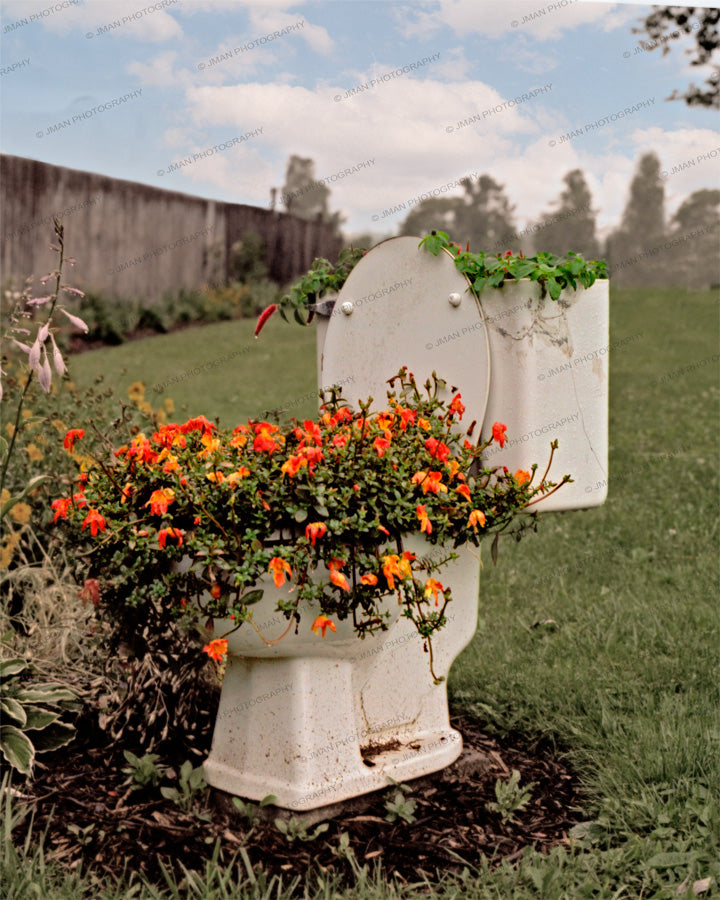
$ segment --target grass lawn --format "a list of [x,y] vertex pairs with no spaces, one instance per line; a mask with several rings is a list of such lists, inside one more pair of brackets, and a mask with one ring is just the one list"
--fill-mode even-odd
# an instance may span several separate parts
[[[448,884],[435,892],[440,897],[629,900],[719,896],[720,864],[720,634],[718,608],[718,412],[718,301],[711,293],[647,289],[612,293],[611,342],[637,336],[611,355],[609,497],[603,508],[546,515],[537,534],[501,547],[498,567],[492,567],[485,547],[478,633],[452,670],[450,690],[454,710],[470,713],[497,734],[517,733],[563,752],[583,780],[586,820],[573,847],[543,857],[527,852],[515,866],[470,873],[464,885]],[[272,319],[259,342],[252,339],[253,322],[237,322],[194,329],[72,358],[71,371],[78,384],[89,383],[99,373],[123,394],[133,380],[151,385],[249,346],[231,362],[166,388],[184,414],[218,416],[226,426],[276,406],[301,417],[315,412],[314,333]],[[400,897],[420,894],[368,882],[357,892],[318,890],[317,897]],[[216,885],[197,897],[232,896]],[[267,896],[257,885],[233,896]]]

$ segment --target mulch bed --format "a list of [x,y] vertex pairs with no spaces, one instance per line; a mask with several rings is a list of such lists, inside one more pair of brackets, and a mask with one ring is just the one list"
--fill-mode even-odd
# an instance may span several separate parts
[[[221,846],[221,866],[242,847],[256,870],[282,875],[284,884],[315,869],[355,881],[349,860],[336,852],[342,833],[347,833],[356,862],[372,870],[379,861],[388,877],[393,874],[403,881],[436,880],[444,874],[479,865],[484,858],[493,865],[518,859],[528,846],[543,852],[568,841],[568,830],[582,818],[576,777],[563,763],[547,754],[527,752],[515,741],[499,741],[484,734],[475,720],[455,717],[452,724],[463,734],[464,749],[459,761],[440,772],[408,783],[413,791],[405,796],[416,801],[415,823],[387,822],[385,803],[396,791],[392,788],[349,803],[329,821],[329,829],[313,842],[288,841],[270,819],[249,824],[219,792],[208,792],[195,806],[195,813],[182,812],[172,801],[162,798],[158,788],[130,792],[123,769],[127,764],[117,744],[100,746],[97,738],[87,737],[37,764],[32,787],[19,789],[31,797],[27,807],[34,812],[33,835],[45,833],[45,857],[72,869],[81,864],[108,882],[140,870],[153,882],[164,885],[161,863],[182,878],[180,865],[202,872],[217,840]],[[512,820],[503,823],[499,814],[487,810],[486,804],[495,800],[495,780],[507,780],[513,768],[519,770],[521,786],[534,782],[531,801]],[[29,822],[29,815],[14,833],[20,841]]]

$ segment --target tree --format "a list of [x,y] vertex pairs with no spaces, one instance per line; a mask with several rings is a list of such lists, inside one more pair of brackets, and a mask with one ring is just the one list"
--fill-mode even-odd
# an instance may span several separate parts
[[330,190],[323,182],[317,180],[315,174],[315,162],[310,158],[304,158],[293,154],[288,161],[284,186],[281,193],[281,199],[288,212],[308,220],[321,221],[328,223],[339,229],[342,217],[338,212],[330,213],[328,205]]
[[661,178],[661,162],[653,151],[641,157],[630,186],[630,193],[619,229],[608,238],[607,253],[611,275],[626,285],[651,283],[658,284],[662,282],[664,265],[660,263],[658,256],[662,250],[665,239],[664,184]]
[[672,282],[692,288],[707,288],[720,283],[720,273],[718,265],[718,239],[720,235],[720,189],[702,189],[691,194],[684,200],[672,218],[667,239],[668,247],[668,261],[672,270]]
[[556,203],[557,208],[544,213],[533,232],[534,251],[547,251],[560,255],[566,254],[570,250],[581,253],[587,258],[595,258],[600,254],[595,232],[596,226],[595,214],[592,208],[592,196],[581,169],[574,169],[566,174],[563,179],[565,187]]
[[516,237],[513,221],[514,208],[510,204],[503,187],[488,175],[481,175],[474,184],[472,178],[463,178],[460,183],[464,191],[464,195],[456,197],[429,198],[423,201],[407,216],[400,229],[400,234],[424,234],[434,229],[446,230],[453,239],[463,244],[469,242],[473,250],[496,253],[507,248]]
[[429,198],[419,203],[407,216],[400,228],[400,235],[417,235],[422,236],[435,229],[440,229],[453,235],[455,231],[457,208],[461,201],[459,197],[450,198],[446,197],[439,198]]
[[[634,33],[645,33],[650,37],[650,42],[640,41],[642,48],[651,51],[662,45],[663,56],[671,51],[670,42],[678,40],[684,35],[691,35],[695,40],[696,47],[685,52],[691,56],[690,64],[695,67],[709,64],[714,54],[720,47],[720,35],[718,31],[718,23],[720,19],[720,9],[714,8],[666,6],[654,8],[652,13],[647,16],[640,28],[633,28]],[[682,99],[690,106],[705,106],[720,108],[720,69],[716,64],[701,88],[691,83],[683,94],[675,90],[667,99],[671,100]]]
[[469,241],[472,250],[496,253],[505,250],[516,238],[516,229],[514,223],[514,210],[505,193],[505,188],[488,175],[481,175],[474,184],[471,178],[462,179],[461,183],[466,193],[456,211],[455,234],[462,243]]

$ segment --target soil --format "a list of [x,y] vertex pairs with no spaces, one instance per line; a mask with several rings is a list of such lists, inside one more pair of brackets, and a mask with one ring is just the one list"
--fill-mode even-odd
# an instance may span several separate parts
[[[451,722],[463,735],[464,749],[458,761],[442,771],[408,783],[406,799],[415,801],[414,822],[387,821],[386,802],[393,801],[397,787],[316,812],[304,822],[311,836],[318,821],[327,820],[329,827],[313,841],[289,840],[273,822],[279,816],[287,824],[290,815],[268,806],[252,823],[235,808],[228,795],[211,790],[197,796],[192,812],[183,811],[171,800],[162,798],[159,787],[131,791],[121,746],[90,735],[37,763],[32,786],[19,788],[34,816],[33,835],[45,834],[45,857],[71,869],[81,865],[109,883],[139,870],[157,885],[164,885],[162,865],[184,878],[180,865],[202,873],[217,841],[221,846],[220,865],[226,865],[242,847],[256,872],[281,875],[285,886],[299,875],[301,883],[312,870],[335,874],[351,883],[355,880],[349,855],[339,851],[341,836],[346,833],[356,863],[371,870],[380,862],[388,878],[394,875],[402,881],[437,880],[444,875],[488,862],[492,866],[518,860],[527,847],[544,852],[568,842],[568,830],[582,818],[577,778],[560,760],[545,752],[530,753],[519,740],[500,741],[483,733],[477,721],[459,716]],[[533,783],[531,800],[506,822],[486,805],[495,801],[496,780],[507,781],[514,769],[519,770],[521,787]],[[13,835],[20,842],[30,821],[29,814]]]

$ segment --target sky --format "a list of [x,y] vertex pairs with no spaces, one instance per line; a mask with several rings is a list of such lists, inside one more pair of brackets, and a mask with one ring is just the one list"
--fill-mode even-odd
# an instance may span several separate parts
[[619,223],[636,163],[642,154],[653,149],[661,159],[669,216],[691,191],[718,185],[720,137],[717,112],[664,99],[674,90],[705,79],[704,69],[690,66],[684,49],[692,44],[674,41],[671,53],[644,50],[632,30],[652,9],[642,3],[603,3],[592,0],[322,0],[318,2],[207,0],[1,0],[0,5],[1,152],[224,201],[270,207],[270,189],[283,187],[288,158],[294,153],[315,160],[315,175],[330,187],[330,210],[343,213],[345,235],[371,232],[378,237],[392,234],[422,196],[460,196],[459,178],[488,174],[503,185],[516,211],[516,227],[522,228],[555,206],[565,173],[579,166],[587,175],[601,236]]

